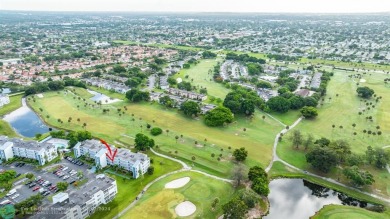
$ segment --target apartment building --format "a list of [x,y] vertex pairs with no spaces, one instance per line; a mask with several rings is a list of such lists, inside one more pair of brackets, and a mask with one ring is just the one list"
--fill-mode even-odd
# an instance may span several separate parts
[[96,210],[98,206],[111,202],[115,197],[117,193],[117,187],[116,180],[107,176],[103,174],[98,174],[96,178],[84,185],[78,190],[74,190],[70,193],[60,193],[54,196],[53,197],[53,202],[42,206],[41,211],[31,217],[33,219],[84,219],[88,217],[93,214]]
[[51,144],[47,143],[39,143],[35,141],[25,141],[16,138],[10,139],[6,136],[0,136],[0,160],[7,160],[16,157],[21,157],[33,159],[38,161],[39,165],[43,165],[48,162],[49,162],[58,156],[58,154],[55,146]]
[[[87,140],[83,142],[79,142],[73,149],[76,157],[85,156],[94,159],[96,166],[102,168],[108,165],[117,165],[127,170],[132,172],[134,178],[137,178],[147,172],[147,170],[150,165],[150,159],[147,155],[140,153],[134,153],[127,149],[119,148],[115,157],[112,162],[106,155],[108,151],[106,146],[99,141],[94,139],[92,140]],[[110,145],[111,152],[116,150],[115,147]]]

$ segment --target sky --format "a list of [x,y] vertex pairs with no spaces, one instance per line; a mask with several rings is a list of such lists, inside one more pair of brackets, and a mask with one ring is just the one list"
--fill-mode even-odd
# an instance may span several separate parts
[[390,12],[390,0],[0,0],[0,10],[16,10],[39,11],[139,11],[144,12],[149,11],[156,12],[255,12],[276,13],[280,12],[295,13],[305,12],[306,13],[359,13],[382,12]]

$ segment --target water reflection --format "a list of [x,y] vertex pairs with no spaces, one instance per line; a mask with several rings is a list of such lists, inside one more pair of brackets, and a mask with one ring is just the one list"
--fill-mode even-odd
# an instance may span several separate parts
[[351,198],[344,194],[322,186],[317,185],[301,179],[277,179],[270,182],[270,193],[269,197],[270,205],[270,214],[263,218],[270,219],[278,219],[282,218],[297,219],[306,219],[313,215],[325,205],[333,204],[357,206],[362,207],[366,207],[368,203]]
[[36,134],[40,133],[41,134],[45,133],[49,131],[49,127],[45,125],[35,113],[35,112],[30,109],[26,104],[25,99],[22,99],[22,107],[14,111],[7,115],[3,118],[5,121],[9,122],[12,127],[21,135],[27,137],[34,137]]

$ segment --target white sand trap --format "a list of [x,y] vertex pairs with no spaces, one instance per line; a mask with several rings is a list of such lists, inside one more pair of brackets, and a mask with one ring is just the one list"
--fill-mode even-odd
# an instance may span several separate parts
[[38,94],[37,95],[38,98],[43,98],[44,97],[42,93]]
[[187,184],[190,180],[190,177],[182,177],[184,178],[177,179],[170,182],[165,185],[165,188],[170,189],[178,188],[182,187]]
[[360,83],[365,83],[367,81],[364,79],[360,79]]
[[178,216],[184,217],[192,215],[196,210],[196,206],[191,202],[189,201],[185,201],[176,206],[175,211]]

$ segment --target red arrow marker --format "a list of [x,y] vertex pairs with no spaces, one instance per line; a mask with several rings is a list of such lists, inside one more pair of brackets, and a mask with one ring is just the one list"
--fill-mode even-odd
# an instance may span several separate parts
[[116,148],[114,152],[112,152],[110,146],[102,139],[100,139],[101,143],[105,145],[107,148],[109,152],[110,153],[106,153],[106,155],[113,163],[115,158],[115,157],[117,153],[118,148],[117,150]]

